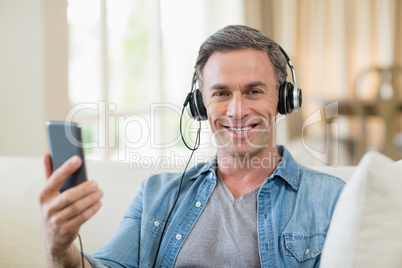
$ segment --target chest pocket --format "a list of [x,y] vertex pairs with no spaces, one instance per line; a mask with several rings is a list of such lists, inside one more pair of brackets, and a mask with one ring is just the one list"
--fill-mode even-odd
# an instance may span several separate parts
[[286,252],[286,256],[291,256],[295,258],[300,262],[305,261],[309,259],[316,258],[322,251],[324,245],[325,237],[325,233],[305,234],[294,234],[287,233],[283,234],[285,242]]

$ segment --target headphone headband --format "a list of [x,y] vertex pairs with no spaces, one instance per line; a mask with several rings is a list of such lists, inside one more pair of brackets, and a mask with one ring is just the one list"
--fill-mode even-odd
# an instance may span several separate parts
[[[281,114],[290,114],[293,110],[297,111],[301,108],[302,100],[302,94],[301,89],[297,86],[295,70],[289,57],[285,51],[282,47],[278,45],[282,53],[286,59],[292,75],[293,84],[289,82],[285,82],[279,87],[278,96],[278,112]],[[195,70],[194,72],[191,87],[191,89],[187,96],[183,106],[187,106],[187,110],[189,114],[194,120],[201,121],[208,120],[207,111],[204,105],[201,91],[196,88],[197,76]]]

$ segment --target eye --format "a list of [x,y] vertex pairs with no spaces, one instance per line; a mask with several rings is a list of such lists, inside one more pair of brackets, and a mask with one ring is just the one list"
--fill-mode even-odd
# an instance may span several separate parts
[[213,96],[220,97],[224,97],[230,95],[226,92],[222,91],[218,91],[214,93]]
[[246,93],[252,95],[261,93],[261,90],[255,89],[251,89]]

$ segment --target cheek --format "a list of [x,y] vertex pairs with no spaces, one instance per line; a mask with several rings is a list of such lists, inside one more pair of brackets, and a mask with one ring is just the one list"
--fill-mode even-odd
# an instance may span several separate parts
[[277,113],[278,100],[277,98],[274,98],[267,100],[267,104],[266,102],[267,107],[268,108],[266,108],[269,114],[275,116]]
[[277,111],[277,99],[273,98],[269,98],[265,99],[261,99],[258,103],[256,103],[251,107],[254,107],[255,111],[257,111],[262,114],[269,115],[276,115]]
[[211,129],[214,130],[214,120],[217,116],[216,115],[216,111],[214,105],[208,100],[204,98],[204,105],[207,111],[208,119],[209,124]]
[[215,120],[218,117],[225,115],[225,105],[224,105],[221,103],[208,102],[205,106],[207,111],[210,122]]

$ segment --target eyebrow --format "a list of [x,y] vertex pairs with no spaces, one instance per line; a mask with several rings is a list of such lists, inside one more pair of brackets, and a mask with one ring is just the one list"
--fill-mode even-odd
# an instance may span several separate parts
[[225,90],[230,88],[227,86],[228,85],[217,83],[219,84],[215,84],[209,89],[214,90]]
[[[267,85],[264,83],[260,81],[256,81],[249,83],[245,85],[245,88],[248,89],[256,87],[264,87],[262,88],[267,89]],[[230,87],[224,84],[218,83],[219,84],[215,84],[209,89],[214,90],[226,90]]]
[[250,89],[248,88],[260,87],[264,87],[262,88],[267,89],[267,85],[264,83],[260,81],[254,81],[256,82],[252,82],[246,85],[245,88]]

